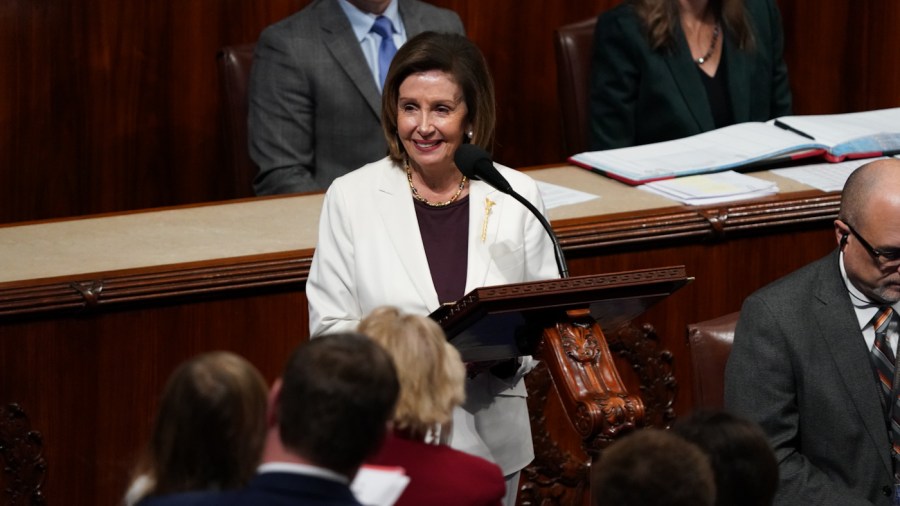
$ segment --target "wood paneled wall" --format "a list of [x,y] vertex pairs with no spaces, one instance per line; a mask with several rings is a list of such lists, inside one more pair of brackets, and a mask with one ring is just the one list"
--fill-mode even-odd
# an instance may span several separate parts
[[[164,383],[177,364],[203,351],[225,349],[240,353],[258,367],[269,381],[278,375],[290,350],[308,338],[307,300],[304,291],[313,251],[303,248],[235,258],[229,254],[188,263],[173,257],[172,263],[90,273],[0,283],[0,466],[12,469],[0,474],[0,504],[4,504],[6,483],[21,483],[28,492],[42,491],[49,505],[116,505],[127,486],[134,461],[148,437]],[[690,350],[685,339],[687,325],[735,311],[750,292],[822,256],[836,246],[831,224],[839,205],[837,195],[812,191],[700,209],[676,208],[574,218],[555,226],[573,276],[682,265],[694,280],[632,322],[652,325],[660,347],[672,353],[661,368],[652,364],[656,346],[640,346],[630,358],[620,355],[616,361],[629,392],[648,400],[674,400],[674,415],[681,416],[693,408]],[[586,485],[587,468],[581,440],[545,376],[533,372],[528,381],[537,459],[523,476],[521,504],[579,504],[570,498]],[[3,415],[8,402],[17,402],[30,421],[28,428]],[[59,234],[90,250],[91,232]],[[196,229],[194,220],[166,220],[187,235]],[[633,367],[636,362],[653,381],[642,382]],[[36,430],[44,444],[35,444],[29,430]],[[541,502],[540,497],[563,497],[558,501]],[[73,219],[71,229],[83,231]],[[607,338],[619,334],[611,327]],[[171,212],[190,214],[188,208]],[[669,407],[657,405],[657,414]]]
[[[157,0],[150,2],[123,2],[111,0],[6,0],[0,4],[0,97],[0,223],[227,199],[248,195],[250,183],[237,189],[225,176],[220,101],[214,52],[223,45],[254,41],[264,27],[305,6],[310,0]],[[614,5],[619,0],[433,0],[435,4],[458,11],[471,38],[483,49],[495,75],[500,116],[496,157],[515,167],[562,161],[552,33],[557,26],[590,17]],[[843,0],[780,0],[786,33],[786,54],[798,113],[836,113],[900,105],[900,30],[900,4],[892,0],[849,3]]]

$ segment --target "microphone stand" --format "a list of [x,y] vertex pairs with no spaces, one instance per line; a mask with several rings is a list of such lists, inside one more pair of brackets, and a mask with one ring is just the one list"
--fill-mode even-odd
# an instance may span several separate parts
[[481,180],[501,192],[511,196],[527,208],[539,221],[549,236],[554,247],[555,259],[561,278],[569,278],[568,269],[559,242],[549,223],[538,209],[530,202],[515,191],[508,182],[493,165],[488,153],[479,146],[467,143],[460,146],[454,155],[454,161],[460,171],[470,179]]
[[549,236],[553,245],[556,262],[561,278],[565,278],[569,277],[568,268],[559,242],[549,223],[540,211],[529,201],[513,190],[507,191],[495,186],[498,190],[511,196],[527,208],[539,221]]

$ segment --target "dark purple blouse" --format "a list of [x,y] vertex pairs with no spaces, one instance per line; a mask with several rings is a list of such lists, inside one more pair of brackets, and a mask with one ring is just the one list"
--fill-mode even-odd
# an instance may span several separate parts
[[440,303],[454,302],[464,295],[467,273],[469,214],[469,199],[467,195],[458,201],[444,207],[433,207],[419,201],[414,201],[418,223],[433,283]]

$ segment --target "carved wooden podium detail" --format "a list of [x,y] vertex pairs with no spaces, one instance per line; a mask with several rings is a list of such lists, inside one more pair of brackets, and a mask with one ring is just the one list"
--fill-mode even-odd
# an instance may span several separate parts
[[46,504],[42,489],[47,470],[46,462],[42,455],[43,441],[40,433],[30,429],[30,423],[26,414],[17,404],[8,404],[0,408],[0,462],[2,462],[2,476],[0,476],[0,489],[5,504],[12,506],[40,506]]
[[[551,333],[558,331],[565,356],[596,372],[610,365],[602,359],[604,352],[611,359],[610,352],[626,360],[640,381],[640,399],[626,393],[604,398],[593,393],[579,406],[596,405],[599,409],[579,408],[570,420],[582,439],[582,452],[565,451],[548,431],[550,425],[543,413],[550,397],[560,391],[549,371],[547,357],[543,355],[541,365],[528,375],[529,405],[535,450],[535,459],[524,471],[520,482],[519,505],[528,506],[580,504],[589,492],[589,472],[591,459],[616,438],[639,426],[668,427],[674,419],[673,405],[677,387],[672,368],[672,354],[660,346],[659,339],[651,325],[636,327],[628,323],[612,331],[605,340],[602,331],[598,336],[596,325],[575,320],[572,325],[557,325]],[[544,347],[552,342],[545,331]],[[617,370],[612,370],[608,378],[618,378]],[[591,418],[591,412],[600,412],[599,416]],[[643,408],[643,417],[638,417],[638,410]],[[597,423],[592,429],[591,420]],[[607,370],[600,374],[607,377]]]
[[675,418],[674,403],[677,387],[673,369],[673,356],[671,352],[661,347],[659,338],[654,328],[647,323],[638,328],[632,325],[625,325],[608,334],[607,341],[611,350],[628,362],[637,375],[640,383],[640,396],[643,401],[645,412],[644,426],[653,426],[668,429]]
[[564,449],[548,429],[551,425],[545,415],[545,408],[550,401],[550,397],[556,395],[552,379],[545,363],[541,362],[526,378],[528,389],[528,408],[531,421],[535,458],[522,472],[520,479],[518,505],[523,506],[559,505],[580,504],[588,490],[590,457],[581,449]]
[[540,358],[547,364],[564,406],[575,428],[583,439],[587,450],[600,449],[620,435],[642,425],[644,418],[644,406],[640,398],[629,394],[620,377],[603,333],[586,308],[566,311],[569,321],[556,323],[553,327],[544,330],[542,340],[538,350]]
[[[674,417],[673,404],[676,388],[671,366],[672,354],[660,349],[658,338],[650,325],[636,329],[630,322],[652,305],[690,281],[681,266],[475,289],[454,305],[438,309],[430,316],[442,325],[451,342],[459,347],[464,357],[501,358],[500,353],[535,353],[543,364],[528,376],[529,404],[536,458],[524,471],[520,486],[519,505],[582,504],[588,489],[588,463],[619,437],[637,428],[649,425],[667,426]],[[575,448],[565,445],[566,437],[550,434],[544,408],[554,406],[555,398],[581,442]],[[640,395],[628,391],[619,373],[613,353],[628,363],[638,378]],[[498,341],[514,344],[510,347],[498,346]]]

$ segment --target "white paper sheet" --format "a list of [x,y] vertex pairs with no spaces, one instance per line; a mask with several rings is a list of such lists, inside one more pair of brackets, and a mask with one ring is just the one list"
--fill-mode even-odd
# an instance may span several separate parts
[[713,174],[692,176],[653,182],[637,188],[682,202],[689,205],[704,205],[755,198],[774,194],[778,192],[778,186],[772,182],[732,171],[727,171]]
[[781,169],[771,170],[773,174],[785,177],[826,192],[841,191],[849,175],[858,167],[872,161],[885,158],[886,157],[853,160],[837,163],[821,163]]
[[410,480],[402,467],[392,467],[363,465],[351,484],[351,490],[359,502],[366,506],[393,506],[407,486]]
[[549,183],[537,181],[539,190],[546,209],[575,204],[595,199],[601,198],[596,195]]

